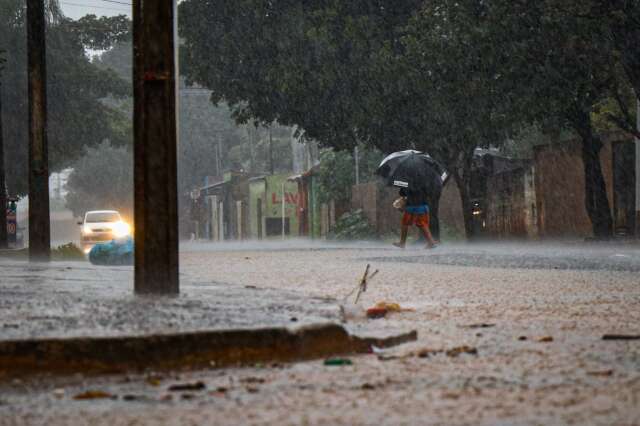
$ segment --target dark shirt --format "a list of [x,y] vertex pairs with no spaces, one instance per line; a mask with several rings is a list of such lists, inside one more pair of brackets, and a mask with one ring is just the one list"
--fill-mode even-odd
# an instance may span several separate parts
[[413,191],[405,188],[401,188],[399,192],[401,196],[406,197],[407,201],[406,206],[419,206],[428,205],[428,196],[424,190]]

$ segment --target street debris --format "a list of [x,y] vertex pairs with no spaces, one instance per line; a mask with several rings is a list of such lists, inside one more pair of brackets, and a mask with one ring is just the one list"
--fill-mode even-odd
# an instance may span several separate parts
[[462,354],[476,355],[479,353],[475,347],[465,345],[461,346],[448,349],[438,349],[424,348],[399,355],[392,355],[378,354],[378,361],[385,361],[409,358],[415,357],[422,358],[428,358],[435,355],[444,354],[449,357],[456,357]]
[[132,238],[130,236],[119,239],[115,239],[111,241],[94,245],[89,252],[89,260],[94,265],[133,265],[134,242]]
[[257,377],[248,377],[238,380],[242,383],[251,384],[262,384],[266,382],[267,381],[263,378]]
[[197,391],[206,389],[206,385],[202,382],[200,381],[196,381],[198,382],[189,383],[177,384],[169,386],[168,390],[177,392],[182,391]]
[[131,402],[139,401],[148,400],[149,398],[143,395],[127,394],[122,396],[122,400],[124,401]]
[[587,372],[587,375],[601,377],[608,377],[612,376],[614,372],[612,369],[607,369],[609,370],[597,371],[591,371]]
[[403,308],[397,303],[390,302],[380,301],[370,308],[366,310],[366,316],[373,319],[385,317],[388,313],[395,312],[413,312],[416,310],[409,308]]
[[603,335],[602,340],[640,340],[640,335],[635,335],[615,334],[607,334]]
[[376,270],[369,276],[370,264],[367,264],[365,271],[358,285],[343,298],[345,302],[355,291],[356,293],[355,304],[357,304],[359,300],[362,293],[366,292],[369,281],[373,279],[377,274],[380,270]]
[[151,376],[147,376],[145,380],[147,384],[151,385],[152,386],[159,386],[163,377],[156,375],[149,375]]
[[382,318],[385,317],[388,312],[387,309],[383,308],[374,307],[366,310],[366,314],[367,318],[374,319]]
[[478,323],[474,324],[462,325],[459,327],[464,328],[476,329],[479,328],[490,328],[495,326],[497,324],[491,323]]
[[82,400],[103,399],[115,399],[116,396],[106,392],[98,390],[89,390],[73,396],[73,400]]
[[464,345],[459,347],[453,348],[445,352],[447,356],[452,357],[456,357],[461,354],[466,354],[477,355],[478,352],[476,348]]
[[518,339],[520,341],[524,341],[528,340],[527,336],[519,336]]
[[351,365],[353,364],[351,360],[347,358],[327,358],[329,359],[325,359],[323,364],[326,366],[340,366]]
[[537,341],[542,343],[553,342],[553,340],[554,340],[552,336],[545,336],[537,339]]

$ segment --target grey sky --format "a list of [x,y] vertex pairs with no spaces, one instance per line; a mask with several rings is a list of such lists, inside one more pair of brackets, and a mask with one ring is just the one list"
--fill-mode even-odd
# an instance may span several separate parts
[[98,16],[112,16],[121,14],[125,14],[131,18],[131,6],[122,3],[131,3],[133,0],[58,0],[65,16],[73,19],[77,19],[88,14],[94,14]]

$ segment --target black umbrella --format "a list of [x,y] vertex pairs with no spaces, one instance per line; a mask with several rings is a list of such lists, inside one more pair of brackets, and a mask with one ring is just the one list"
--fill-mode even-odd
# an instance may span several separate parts
[[384,178],[387,185],[406,188],[410,191],[424,191],[428,193],[440,195],[444,183],[449,176],[444,167],[427,154],[413,150],[394,152],[382,160],[376,172],[379,176]]

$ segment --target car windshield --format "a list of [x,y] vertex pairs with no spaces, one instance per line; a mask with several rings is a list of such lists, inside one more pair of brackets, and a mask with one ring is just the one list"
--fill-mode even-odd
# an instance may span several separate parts
[[116,222],[120,220],[120,215],[116,212],[98,212],[94,213],[88,213],[86,216],[85,222],[89,223],[110,222]]

